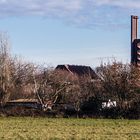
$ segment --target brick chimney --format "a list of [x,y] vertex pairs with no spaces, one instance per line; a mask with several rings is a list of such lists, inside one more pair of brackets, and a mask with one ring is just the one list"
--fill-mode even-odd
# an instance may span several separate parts
[[136,50],[137,52],[136,47],[137,38],[138,28],[138,16],[133,16],[132,14],[131,19],[131,63],[134,64],[136,63],[136,58],[137,60],[136,56],[137,58],[136,54]]

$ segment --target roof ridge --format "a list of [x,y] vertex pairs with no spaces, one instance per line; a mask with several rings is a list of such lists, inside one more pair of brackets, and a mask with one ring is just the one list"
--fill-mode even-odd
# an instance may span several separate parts
[[69,69],[69,65],[66,64],[64,65],[68,71],[72,74],[74,73]]

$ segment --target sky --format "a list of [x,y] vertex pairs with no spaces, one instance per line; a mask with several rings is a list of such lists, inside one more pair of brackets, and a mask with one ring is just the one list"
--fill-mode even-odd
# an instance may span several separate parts
[[88,65],[94,67],[99,66],[101,62],[105,62],[114,60],[118,61],[122,61],[124,63],[130,63],[130,16],[135,15],[140,16],[140,0],[21,0],[23,1],[15,0],[0,0],[0,32],[8,34],[11,47],[12,55],[16,55],[25,60],[28,61],[40,64],[44,64],[55,67],[56,65],[61,64]]

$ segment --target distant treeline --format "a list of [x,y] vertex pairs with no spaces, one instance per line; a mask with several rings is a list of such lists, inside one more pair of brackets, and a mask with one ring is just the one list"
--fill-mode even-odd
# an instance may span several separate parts
[[[75,74],[72,74],[67,71],[60,70],[56,70],[52,68],[37,65],[30,63],[24,62],[16,57],[11,56],[10,52],[8,39],[2,35],[0,37],[0,107],[1,105],[0,111],[2,115],[29,115],[33,116],[37,115],[41,115],[68,117],[72,116],[79,117],[94,117],[117,118],[133,118],[137,119],[140,118],[140,70],[136,67],[132,65],[128,64],[124,64],[115,61],[111,63],[102,64],[94,70],[98,77],[95,79],[93,79],[88,75],[79,76]],[[20,99],[36,99],[40,98],[43,103],[51,102],[52,104],[50,111],[44,111],[32,109],[26,109],[23,107],[19,109],[19,107],[11,109],[9,113],[4,107],[8,101],[13,100]],[[116,101],[116,107],[107,107],[103,108],[102,105],[103,102],[108,102],[109,98],[112,101]]]

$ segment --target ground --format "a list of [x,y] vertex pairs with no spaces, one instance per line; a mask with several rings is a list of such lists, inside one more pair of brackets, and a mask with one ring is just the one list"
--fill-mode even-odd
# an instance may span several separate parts
[[58,119],[50,118],[41,118],[21,117],[1,117],[0,120],[0,140],[6,140],[4,139],[13,140],[27,140],[25,139],[34,140],[68,140],[66,139],[73,140],[124,140],[140,140],[140,120],[115,120],[107,119],[109,120],[103,119],[68,119],[56,118]]

